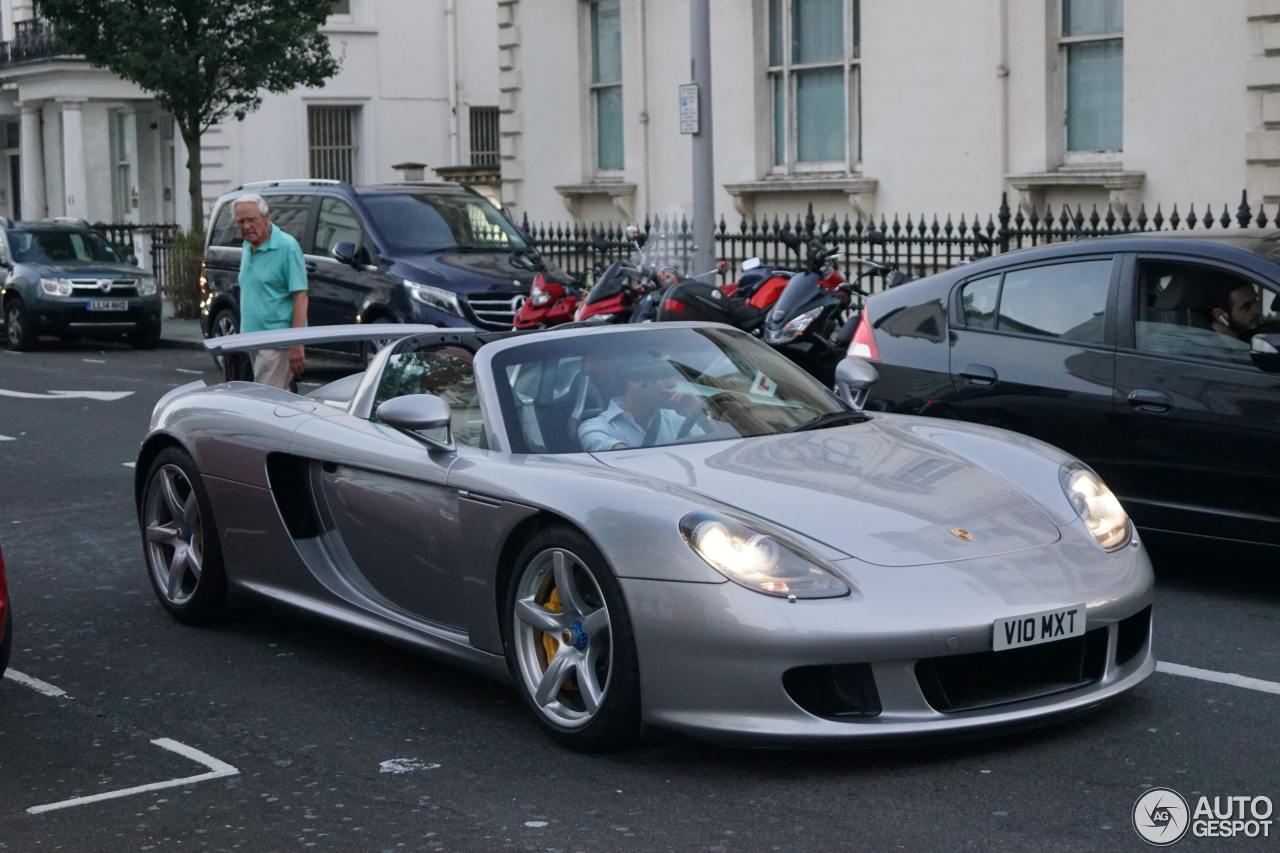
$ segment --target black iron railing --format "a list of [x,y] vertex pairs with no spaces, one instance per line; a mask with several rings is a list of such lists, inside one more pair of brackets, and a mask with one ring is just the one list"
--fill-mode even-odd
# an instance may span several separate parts
[[[801,262],[781,241],[781,234],[832,230],[828,240],[843,253],[841,263],[848,278],[859,272],[855,259],[875,260],[917,276],[930,275],[980,257],[1050,243],[1120,234],[1203,231],[1243,233],[1273,225],[1280,227],[1280,209],[1268,213],[1264,205],[1252,206],[1244,192],[1238,205],[1229,206],[1186,207],[1184,214],[1176,204],[1167,215],[1159,204],[1152,214],[1143,205],[1134,213],[1124,206],[1093,207],[1087,214],[1081,206],[1022,210],[1011,209],[1006,195],[996,213],[985,215],[885,216],[875,218],[815,216],[811,204],[806,214],[740,221],[733,229],[722,216],[715,230],[716,256],[729,263],[723,279],[736,277],[742,260],[758,256],[766,266],[797,268]],[[530,223],[526,215],[521,227],[545,256],[573,275],[589,274],[601,257],[631,251],[622,225],[591,223]],[[648,253],[686,268],[695,244],[689,222],[662,217],[638,223]],[[873,290],[883,285],[878,279],[870,283]]]
[[15,33],[12,41],[0,42],[0,66],[10,65],[70,55],[60,41],[51,25],[38,19],[15,22]]

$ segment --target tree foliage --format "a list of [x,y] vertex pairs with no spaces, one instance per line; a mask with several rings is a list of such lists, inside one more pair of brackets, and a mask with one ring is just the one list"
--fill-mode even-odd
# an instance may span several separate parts
[[199,138],[207,129],[229,116],[241,118],[260,107],[265,92],[284,93],[299,87],[317,87],[338,72],[338,61],[331,55],[328,38],[319,31],[332,6],[332,0],[36,0],[39,11],[52,24],[65,49],[132,82],[153,95],[173,115],[187,147],[194,229],[203,227]]

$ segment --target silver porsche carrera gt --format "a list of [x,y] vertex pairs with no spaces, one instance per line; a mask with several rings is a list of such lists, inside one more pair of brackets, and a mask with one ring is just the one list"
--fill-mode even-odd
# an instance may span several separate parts
[[[189,623],[217,618],[234,588],[414,647],[513,683],[543,728],[566,745],[592,749],[628,742],[648,724],[724,742],[786,745],[849,742],[1028,725],[1091,708],[1136,686],[1152,672],[1150,562],[1119,502],[1091,470],[1051,446],[1002,430],[938,419],[863,413],[747,334],[720,325],[672,323],[515,334],[403,326],[362,372],[300,395],[245,381],[179,387],[158,402],[136,465],[136,498],[148,574],[159,600],[174,617]],[[253,348],[387,338],[387,325],[284,330],[217,338],[206,344],[229,368]]]

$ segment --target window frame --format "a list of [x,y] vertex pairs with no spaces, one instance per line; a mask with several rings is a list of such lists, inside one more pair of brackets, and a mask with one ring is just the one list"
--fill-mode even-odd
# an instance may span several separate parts
[[[626,167],[626,150],[625,95],[623,82],[622,41],[622,0],[587,0],[583,3],[586,55],[586,94],[589,128],[590,174],[599,178],[620,178],[624,176]],[[595,22],[598,9],[602,2],[617,2],[619,27],[619,75],[616,81],[596,81],[596,35]],[[599,98],[602,91],[616,88],[619,96],[619,118],[621,134],[619,155],[621,164],[618,168],[606,168],[601,165],[599,122]]]
[[112,199],[113,214],[116,221],[125,221],[133,214],[132,199],[133,171],[128,144],[129,138],[127,123],[133,113],[125,109],[111,109],[108,114],[108,120],[110,144]]
[[[1062,107],[1062,119],[1060,133],[1061,157],[1063,165],[1085,165],[1114,164],[1120,160],[1124,151],[1124,135],[1123,131],[1124,111],[1123,97],[1124,83],[1124,36],[1123,21],[1119,32],[1067,36],[1064,26],[1067,9],[1072,0],[1058,0],[1054,7],[1058,58],[1058,93]],[[1074,45],[1110,42],[1119,42],[1121,46],[1121,132],[1120,147],[1112,149],[1071,150],[1069,146],[1070,116],[1069,85],[1069,48]],[[1122,15],[1124,0],[1117,0],[1121,3]]]
[[[361,102],[323,102],[308,102],[304,104],[303,126],[306,143],[305,159],[309,178],[317,180],[341,180],[350,185],[359,184],[362,179],[362,159],[366,153],[363,138],[365,123],[365,104]],[[328,152],[335,150],[342,150],[342,146],[327,145],[319,147],[314,143],[312,135],[312,111],[346,111],[350,117],[350,144],[346,147],[349,160],[348,178],[335,178],[325,175],[316,175],[315,160],[318,147]]]
[[[949,297],[950,305],[950,320],[956,329],[970,333],[995,335],[1096,350],[1116,351],[1118,342],[1120,296],[1121,282],[1133,280],[1128,276],[1130,268],[1126,256],[1116,252],[1099,252],[1083,255],[1073,255],[1017,264],[970,274],[960,279],[952,286]],[[1006,275],[1029,269],[1041,269],[1056,265],[1099,261],[1111,260],[1111,267],[1105,304],[1102,343],[1096,343],[1004,330],[1000,329],[998,319],[1003,300]],[[966,323],[963,301],[963,290],[968,284],[994,276],[999,276],[995,309],[996,315],[996,328],[972,327]]]
[[[860,172],[862,166],[861,75],[861,0],[842,0],[842,59],[802,63],[792,63],[792,27],[794,0],[779,0],[781,28],[781,65],[772,65],[770,56],[772,36],[770,11],[772,0],[762,0],[765,39],[763,52],[765,89],[768,108],[768,173],[774,175],[802,175],[806,173],[829,173],[837,171],[851,174]],[[797,157],[798,141],[798,117],[796,109],[796,73],[805,71],[829,69],[841,67],[845,102],[844,156],[842,160],[816,161],[799,161]],[[785,113],[783,131],[783,156],[779,159],[777,149],[777,102],[774,80],[782,78],[782,104]]]

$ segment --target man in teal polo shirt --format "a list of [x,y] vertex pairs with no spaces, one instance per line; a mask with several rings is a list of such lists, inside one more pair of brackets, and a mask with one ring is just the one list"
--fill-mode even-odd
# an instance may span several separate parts
[[[236,199],[233,208],[236,223],[244,240],[239,273],[241,332],[249,332],[274,329],[301,328],[307,326],[308,288],[303,254],[297,241],[269,221],[269,209],[265,200],[257,194],[243,194]],[[286,349],[259,350],[254,357],[254,381],[286,389],[290,388],[294,377],[302,373],[305,365],[304,346],[296,345]]]

